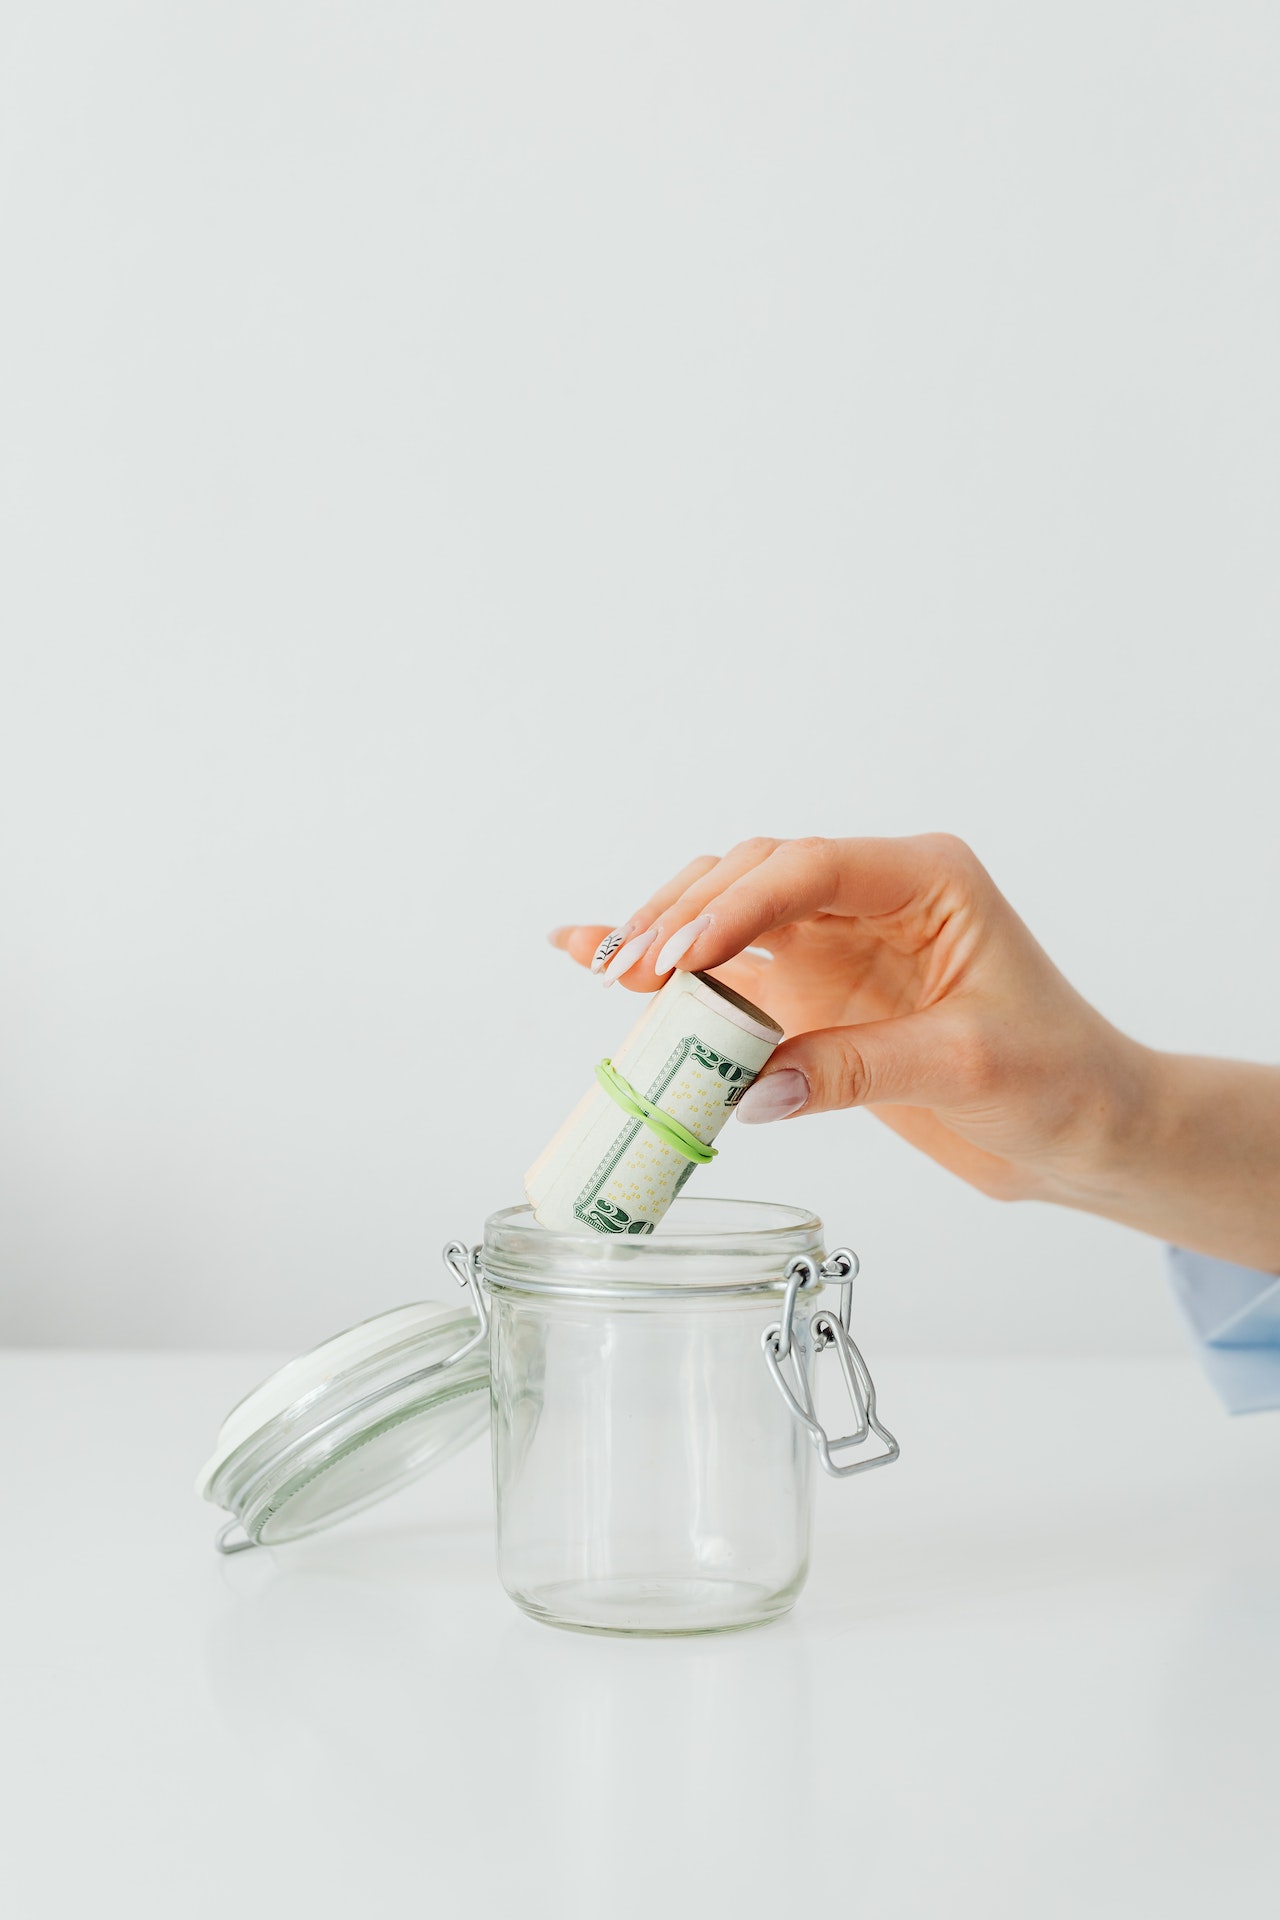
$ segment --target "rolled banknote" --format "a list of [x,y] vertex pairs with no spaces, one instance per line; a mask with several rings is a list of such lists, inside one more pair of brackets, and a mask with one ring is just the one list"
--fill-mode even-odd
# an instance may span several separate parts
[[704,1154],[784,1035],[771,1017],[708,975],[677,971],[655,995],[611,1062],[602,1063],[596,1081],[525,1175],[525,1192],[539,1222],[550,1229],[632,1236],[651,1233]]

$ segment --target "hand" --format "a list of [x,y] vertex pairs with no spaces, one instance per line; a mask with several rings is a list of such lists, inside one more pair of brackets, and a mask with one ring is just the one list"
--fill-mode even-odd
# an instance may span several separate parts
[[747,841],[723,858],[695,860],[613,935],[600,926],[561,928],[552,940],[588,966],[605,940],[603,971],[642,993],[655,990],[673,966],[709,971],[768,1010],[789,1033],[738,1107],[740,1118],[755,1123],[848,1106],[868,1106],[890,1127],[969,1183],[995,1198],[1041,1198],[1091,1211],[1200,1251],[1270,1272],[1280,1271],[1280,1067],[1155,1052],[1123,1036],[1079,996],[1052,964],[969,849],[952,837],[933,835],[906,839]]
[[947,835],[901,839],[749,840],[724,857],[694,860],[613,935],[599,925],[561,928],[551,938],[585,966],[605,943],[604,975],[642,993],[653,992],[673,967],[709,971],[774,1015],[788,1035],[739,1107],[740,1118],[756,1123],[851,1106],[866,1106],[898,1133],[981,1191],[1000,1198],[1043,1197],[1091,1207],[1145,1108],[1154,1055],[1122,1035],[1080,997],[1052,964],[968,847]]

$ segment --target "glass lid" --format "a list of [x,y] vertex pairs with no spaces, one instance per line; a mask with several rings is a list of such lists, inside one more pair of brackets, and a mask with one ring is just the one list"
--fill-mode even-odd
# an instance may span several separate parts
[[213,1453],[197,1480],[197,1492],[233,1516],[217,1541],[224,1553],[297,1539],[357,1513],[442,1463],[485,1430],[489,1415],[488,1333],[482,1295],[464,1248],[449,1263],[467,1281],[480,1314],[465,1306],[423,1301],[378,1315],[288,1362],[232,1409],[223,1424]]

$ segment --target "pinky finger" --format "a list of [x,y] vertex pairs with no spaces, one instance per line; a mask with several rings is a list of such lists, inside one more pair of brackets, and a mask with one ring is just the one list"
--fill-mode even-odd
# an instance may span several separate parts
[[567,953],[577,964],[590,969],[592,960],[602,941],[609,932],[609,927],[601,925],[568,925],[554,928],[548,936],[550,944],[559,950]]

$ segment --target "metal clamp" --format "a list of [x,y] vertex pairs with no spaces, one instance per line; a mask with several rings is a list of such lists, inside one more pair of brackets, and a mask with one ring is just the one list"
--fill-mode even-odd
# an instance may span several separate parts
[[[869,1370],[850,1332],[853,1281],[859,1270],[858,1258],[850,1249],[837,1248],[820,1268],[809,1255],[796,1256],[787,1267],[782,1319],[763,1330],[762,1348],[767,1366],[790,1413],[811,1439],[823,1468],[832,1477],[843,1478],[888,1464],[899,1456],[899,1443],[877,1418],[875,1388]],[[841,1290],[838,1314],[822,1311],[814,1315],[815,1357],[829,1346],[835,1347],[857,1423],[852,1432],[832,1440],[818,1418],[808,1373],[794,1342],[794,1316],[800,1292],[818,1288],[825,1281],[837,1281]],[[873,1433],[887,1450],[872,1457],[839,1463],[832,1455],[864,1444]],[[783,1367],[789,1359],[795,1383],[794,1388]]]
[[482,1247],[478,1244],[469,1249],[460,1240],[453,1240],[444,1245],[442,1258],[460,1285],[469,1290],[478,1321],[477,1330],[467,1342],[445,1361],[437,1364],[442,1368],[450,1366],[467,1355],[487,1337],[489,1330],[489,1309],[483,1281],[483,1272],[480,1262]]

